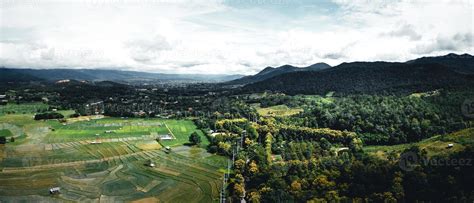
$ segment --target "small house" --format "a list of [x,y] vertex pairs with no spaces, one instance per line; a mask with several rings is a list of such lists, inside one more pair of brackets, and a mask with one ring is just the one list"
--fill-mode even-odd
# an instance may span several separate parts
[[337,149],[336,150],[336,155],[338,156],[342,154],[343,152],[347,152],[351,150],[347,147],[342,147]]
[[148,160],[146,164],[147,166],[151,167],[155,167],[155,165],[152,160]]
[[50,188],[49,190],[50,194],[59,194],[60,192],[60,187],[53,187],[55,188]]
[[455,145],[453,143],[449,143],[447,147],[447,148],[451,148]]
[[164,152],[168,154],[171,152],[171,148],[168,146],[166,146]]

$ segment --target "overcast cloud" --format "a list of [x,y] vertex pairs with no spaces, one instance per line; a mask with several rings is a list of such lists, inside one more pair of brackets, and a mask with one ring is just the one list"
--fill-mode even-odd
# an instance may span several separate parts
[[438,55],[450,53],[474,53],[473,38],[473,4],[470,0],[434,1],[402,0],[398,1],[340,0],[328,1],[310,0],[149,0],[1,0],[0,33],[0,66],[19,68],[109,68],[169,73],[252,74],[268,66],[277,66],[287,64],[305,66],[324,61],[332,66],[347,61],[373,61],[378,60],[403,61],[426,55]]

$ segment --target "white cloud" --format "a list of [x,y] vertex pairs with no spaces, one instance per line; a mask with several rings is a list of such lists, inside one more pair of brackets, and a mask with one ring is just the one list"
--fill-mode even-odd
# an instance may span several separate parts
[[[443,1],[417,1],[413,0],[381,1],[355,0],[357,1],[337,0],[341,8],[340,27],[353,31],[359,35],[354,43],[346,49],[345,55],[349,61],[360,60],[368,61],[381,60],[402,61],[422,56],[425,54],[431,54],[435,55],[444,54],[451,52],[466,53],[472,53],[474,47],[472,41],[462,40],[465,44],[457,43],[456,36],[472,36],[474,27],[473,22],[473,11],[472,2],[459,0]],[[440,41],[440,36],[449,41],[449,45],[455,46],[455,48],[451,48],[447,46],[437,46],[429,45]]]
[[450,51],[461,51],[467,49],[472,48],[473,44],[473,40],[474,38],[472,33],[467,33],[459,34],[461,33],[450,36],[449,37],[443,36],[439,36],[428,43],[422,44],[417,45],[413,51],[414,53],[425,54],[430,54],[437,51],[441,50]]
[[445,54],[449,52],[470,53],[474,51],[472,40],[473,26],[473,8],[471,2],[459,0],[434,2],[429,1],[401,0],[397,1],[341,0],[316,3],[294,3],[278,0],[282,5],[270,2],[266,4],[237,1],[229,5],[230,0],[75,0],[62,1],[24,0],[12,1],[6,0],[1,4],[0,32],[0,66],[15,67],[48,68],[68,67],[73,68],[114,68],[173,73],[254,73],[267,66],[277,66],[285,64],[304,66],[319,62],[326,62],[334,66],[345,61],[366,61],[381,60],[402,61],[428,54]]
[[408,37],[411,41],[420,40],[422,36],[418,33],[415,31],[413,26],[409,24],[403,24],[398,28],[389,32],[385,33],[382,33],[382,36],[401,37]]

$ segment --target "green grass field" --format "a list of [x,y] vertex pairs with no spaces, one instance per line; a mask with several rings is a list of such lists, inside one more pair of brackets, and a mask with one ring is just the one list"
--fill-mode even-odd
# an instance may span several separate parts
[[10,130],[6,129],[2,129],[1,131],[0,129],[0,136],[9,137],[13,136],[12,132]]
[[[72,122],[65,125],[56,120],[38,121],[33,120],[34,108],[29,106],[31,112],[23,114],[5,114],[0,116],[0,135],[17,136],[15,142],[0,146],[0,202],[39,201],[49,202],[80,201],[131,201],[190,202],[217,202],[222,184],[222,175],[227,163],[227,158],[209,153],[203,148],[208,142],[202,132],[189,120],[103,118]],[[199,133],[203,142],[200,147],[183,146],[188,142],[189,135],[195,131]],[[177,139],[157,142],[154,135],[167,134],[172,133]],[[61,194],[52,196],[47,192],[50,187],[61,187]],[[171,152],[167,154],[162,146],[172,146]],[[152,160],[156,167],[145,165]],[[100,144],[91,144],[92,141],[100,141]],[[114,132],[104,133],[109,130]]]
[[289,116],[297,114],[303,111],[303,109],[299,108],[289,108],[288,106],[284,105],[276,105],[278,106],[273,106],[265,108],[258,107],[260,106],[255,107],[258,113],[262,116],[281,117]]
[[[429,138],[416,143],[404,144],[388,146],[370,146],[364,147],[364,151],[375,155],[381,158],[386,158],[388,154],[394,152],[398,154],[409,148],[413,146],[417,146],[421,149],[426,150],[428,156],[448,154],[455,152],[461,151],[469,146],[474,146],[473,139],[474,141],[474,128],[469,128],[457,132],[442,136],[440,135]],[[453,144],[454,147],[448,148],[448,144]]]
[[150,136],[153,134],[158,135],[172,134],[177,139],[171,140],[163,140],[162,144],[171,146],[182,145],[188,142],[189,135],[195,131],[200,134],[204,145],[207,145],[208,141],[200,130],[198,130],[192,121],[188,120],[149,119],[131,119],[109,118],[102,119],[85,121],[80,121],[72,123],[64,124],[49,121],[51,126],[51,133],[48,134],[45,141],[49,143],[62,142],[67,142],[87,140],[102,140],[120,138],[124,138]]
[[43,103],[38,102],[38,103],[19,104],[9,103],[6,105],[0,105],[0,115],[11,114],[30,114],[38,112],[38,110],[44,110],[48,109],[48,105]]

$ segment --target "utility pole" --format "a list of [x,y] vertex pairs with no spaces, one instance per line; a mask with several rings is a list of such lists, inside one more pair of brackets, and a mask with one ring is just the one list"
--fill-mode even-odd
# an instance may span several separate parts
[[220,197],[219,202],[221,203],[225,203],[226,198],[225,195],[225,188],[227,180],[227,179],[226,175],[227,176],[224,172],[223,185],[222,189],[220,193]]
[[244,147],[243,146],[243,142],[244,138],[245,137],[247,132],[245,131],[247,130],[243,130],[241,136],[240,144],[240,148]]
[[225,190],[228,179],[230,176],[230,171],[231,167],[233,167],[235,162],[235,158],[239,151],[240,150],[238,149],[243,147],[243,144],[244,134],[246,134],[246,130],[242,131],[240,138],[240,140],[235,140],[234,138],[234,144],[232,148],[232,162],[228,161],[227,173],[224,174],[224,177],[222,189],[220,194],[220,198],[219,202],[221,203],[225,203],[226,201]]

